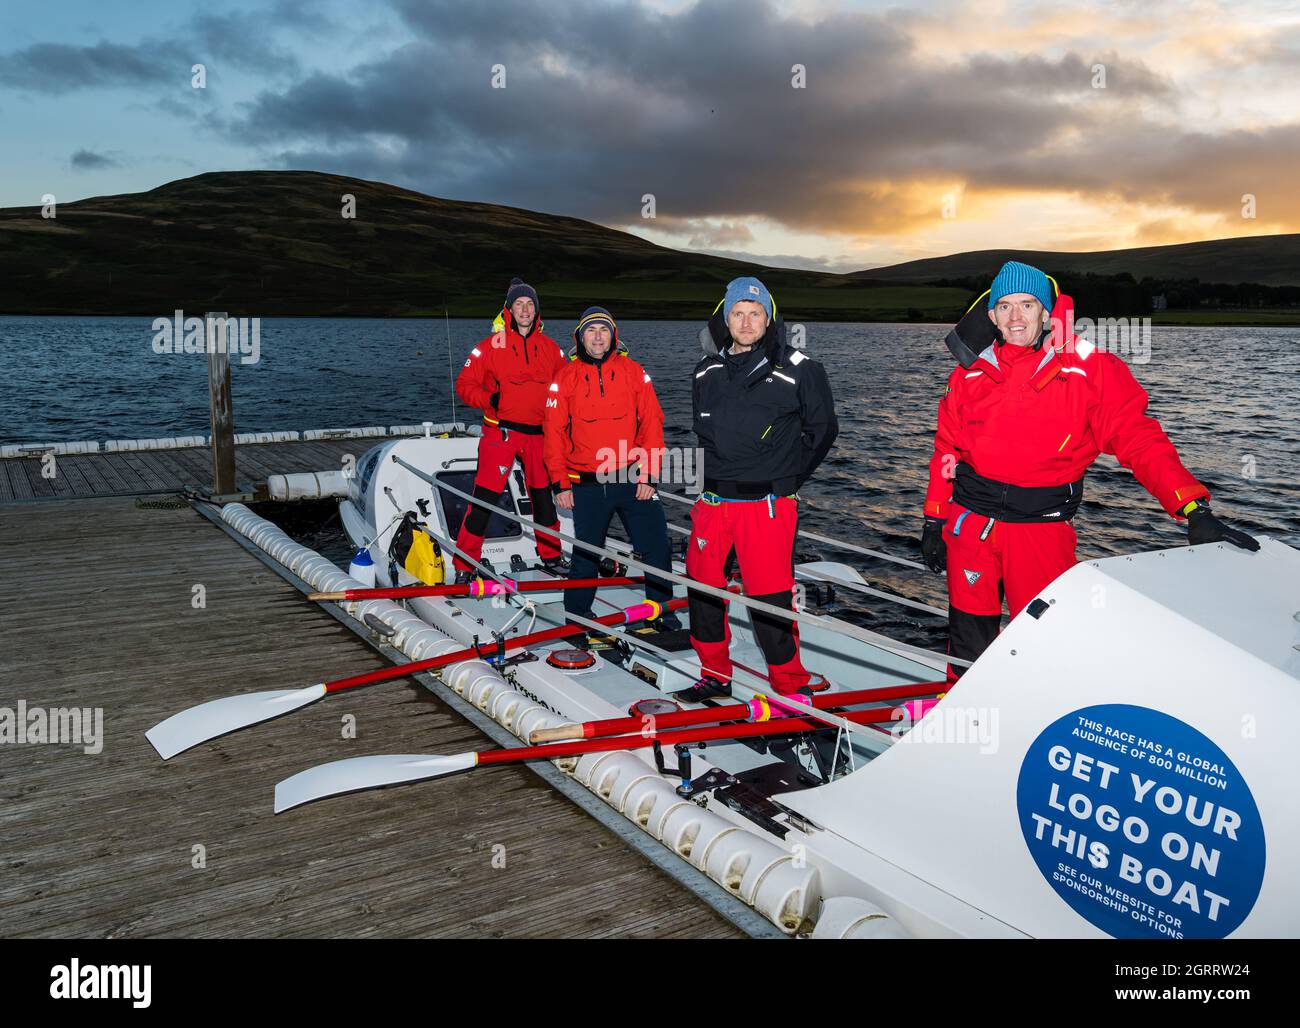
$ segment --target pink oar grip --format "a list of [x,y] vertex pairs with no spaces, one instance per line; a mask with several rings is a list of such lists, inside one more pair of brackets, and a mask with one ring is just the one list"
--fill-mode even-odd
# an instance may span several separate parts
[[473,598],[481,598],[487,595],[513,594],[518,591],[517,585],[513,580],[505,579],[499,582],[486,580],[480,577],[474,580],[470,587],[469,596]]
[[917,721],[922,717],[940,701],[935,698],[928,698],[908,701],[896,707],[895,710],[898,714],[898,720],[906,720]]
[[[770,706],[770,717],[803,717],[803,712],[783,703],[781,694],[772,696],[764,697]],[[804,706],[810,706],[814,705],[802,694],[795,697],[796,702]]]
[[660,604],[652,601],[648,601],[626,608],[624,612],[628,623],[645,619],[657,618],[662,610]]

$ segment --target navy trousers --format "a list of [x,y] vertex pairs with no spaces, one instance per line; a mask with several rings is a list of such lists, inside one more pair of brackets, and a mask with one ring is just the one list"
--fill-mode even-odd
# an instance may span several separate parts
[[[657,498],[638,502],[635,483],[577,483],[573,486],[574,498],[573,518],[575,536],[584,542],[603,547],[614,513],[618,514],[636,552],[646,564],[667,570],[671,567],[666,521],[661,501]],[[597,588],[567,589],[564,594],[566,612],[591,617],[591,607]],[[598,558],[574,546],[571,558],[570,578],[598,577]],[[663,603],[672,597],[672,582],[647,574],[645,591],[647,599]]]

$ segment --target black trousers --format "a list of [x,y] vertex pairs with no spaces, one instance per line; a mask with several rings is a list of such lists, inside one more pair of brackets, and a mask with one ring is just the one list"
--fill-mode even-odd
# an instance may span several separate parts
[[[646,564],[667,570],[671,567],[666,521],[661,501],[657,498],[641,501],[636,499],[636,485],[632,483],[578,483],[573,486],[574,498],[573,518],[575,536],[583,542],[603,546],[614,515],[618,514],[635,550]],[[565,590],[565,611],[590,618],[596,587]],[[599,576],[598,558],[575,546],[571,558],[570,578],[587,578]],[[672,582],[647,574],[645,591],[647,599],[663,603],[672,597]]]

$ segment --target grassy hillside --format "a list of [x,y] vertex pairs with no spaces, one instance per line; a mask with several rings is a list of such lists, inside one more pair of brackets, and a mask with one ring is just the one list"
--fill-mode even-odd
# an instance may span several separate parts
[[856,272],[853,277],[884,282],[911,283],[986,275],[996,271],[1006,260],[1017,259],[1039,266],[1053,274],[1086,273],[1113,275],[1128,272],[1138,281],[1146,277],[1162,279],[1197,279],[1205,283],[1231,283],[1250,282],[1268,285],[1300,285],[1300,234],[1281,234],[1096,252],[1069,252],[990,250],[975,251]]
[[[232,314],[416,316],[443,313],[478,317],[499,307],[510,277],[518,274],[540,288],[546,316],[574,316],[591,303],[607,303],[619,317],[699,318],[712,312],[728,279],[747,272],[762,275],[784,310],[804,319],[903,320],[911,314],[946,320],[958,316],[964,291],[911,286],[879,288],[845,276],[776,269],[660,247],[635,236],[583,221],[500,206],[438,199],[380,183],[309,172],[209,173],[136,194],[100,197],[59,206],[56,220],[43,220],[38,208],[0,209],[0,313],[160,315],[172,311],[224,310]],[[356,197],[356,219],[341,217],[343,194]]]
[[[1272,236],[1088,254],[982,251],[845,275],[779,269],[661,247],[636,236],[580,220],[496,205],[439,199],[385,184],[313,172],[257,171],[204,174],[141,193],[101,197],[60,205],[55,219],[42,219],[39,207],[0,209],[0,314],[161,314],[223,310],[233,315],[404,316],[439,315],[482,316],[498,308],[510,277],[520,275],[541,289],[543,316],[573,317],[591,303],[604,303],[622,318],[702,318],[712,312],[728,279],[749,272],[763,277],[786,315],[803,320],[954,322],[969,298],[967,289],[925,284],[933,280],[988,275],[1011,255],[1063,274],[1088,271],[1234,282],[1300,283],[1300,235]],[[356,218],[341,217],[344,194],[355,196]]]

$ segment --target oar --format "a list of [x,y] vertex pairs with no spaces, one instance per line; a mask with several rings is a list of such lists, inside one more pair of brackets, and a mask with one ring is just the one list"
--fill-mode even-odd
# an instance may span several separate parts
[[[781,697],[758,695],[748,702],[668,712],[662,714],[613,718],[539,729],[530,734],[529,743],[536,744],[615,736],[635,732],[663,730],[730,720],[765,721],[797,712],[781,706]],[[937,695],[942,698],[949,684],[945,682],[908,684],[855,691],[831,692],[815,695],[810,705],[819,709],[846,707],[866,703]],[[916,720],[912,711],[899,707],[898,720]]]
[[309,593],[306,599],[314,601],[354,601],[374,599],[399,599],[432,596],[445,596],[479,598],[496,595],[551,591],[594,587],[638,585],[644,583],[644,577],[604,577],[592,578],[516,581],[504,578],[499,582],[477,578],[469,583],[376,588],[361,588],[338,591]]
[[[334,795],[436,778],[478,766],[555,759],[591,753],[649,747],[658,741],[663,747],[719,740],[729,740],[825,729],[823,722],[801,718],[784,718],[772,721],[690,728],[664,733],[657,732],[543,745],[499,749],[445,756],[431,755],[386,755],[357,757],[312,767],[275,785],[275,813]],[[893,708],[880,708],[846,714],[845,719],[861,725],[898,720]]]
[[[145,734],[163,760],[216,737],[272,719],[316,701],[329,694],[390,680],[484,656],[498,650],[494,642],[489,642],[423,660],[379,669],[375,671],[293,690],[280,690],[243,694],[215,699],[184,710],[157,724]],[[664,604],[646,601],[596,619],[602,626],[614,626],[659,616],[664,610],[675,611],[686,606],[687,600],[679,597]],[[515,650],[586,632],[583,626],[566,624],[504,640],[505,650]]]

